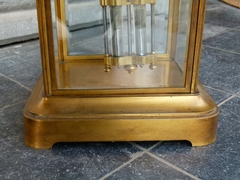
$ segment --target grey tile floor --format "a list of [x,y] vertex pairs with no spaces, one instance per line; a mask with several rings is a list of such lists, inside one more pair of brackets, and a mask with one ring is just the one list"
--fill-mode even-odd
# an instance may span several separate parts
[[39,43],[38,40],[6,46],[0,48],[0,179],[21,179],[25,180],[32,179],[118,179],[179,179],[236,180],[240,179],[240,23],[239,19],[240,15],[240,10],[226,5],[216,0],[209,0],[207,8],[207,13],[200,74],[200,79],[216,102],[220,108],[218,134],[216,142],[210,145],[203,147],[191,147],[188,142],[178,142],[104,143],[61,143],[55,144],[51,150],[35,150],[27,147],[24,143],[24,133],[22,112],[25,104],[41,72],[40,61]]

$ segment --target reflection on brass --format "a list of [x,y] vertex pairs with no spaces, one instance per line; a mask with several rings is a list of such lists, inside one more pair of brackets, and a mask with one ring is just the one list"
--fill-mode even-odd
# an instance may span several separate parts
[[124,69],[130,74],[134,74],[132,73],[137,69],[137,65],[136,64],[132,64],[130,65],[124,65]]
[[148,54],[150,55],[142,56],[131,56],[115,57],[106,55],[104,58],[105,70],[104,68],[105,72],[109,72],[111,70],[107,71],[106,70],[105,71],[106,67],[113,66],[121,67],[122,65],[131,75],[135,69],[136,69],[138,65],[141,67],[147,64],[151,65],[149,67],[150,69],[154,69],[158,66],[155,65],[157,61],[157,55],[155,54]]
[[153,95],[118,96],[86,97],[77,97],[57,96],[47,97],[43,96],[42,77],[38,82],[24,110],[25,141],[27,145],[33,148],[42,149],[51,148],[55,142],[70,142],[125,141],[148,141],[181,140],[187,140],[191,142],[193,146],[201,146],[209,144],[215,141],[216,137],[217,126],[218,108],[201,84],[198,82],[198,89],[199,93],[193,94],[175,94]]
[[104,69],[105,72],[110,72],[111,71],[111,67],[107,65],[106,65]]
[[137,5],[151,4],[155,4],[156,2],[156,0],[100,0],[100,5],[103,6],[115,6],[128,5],[132,5],[130,4]]
[[158,67],[154,64],[156,63],[151,63],[149,67],[149,68],[153,70],[157,68]]

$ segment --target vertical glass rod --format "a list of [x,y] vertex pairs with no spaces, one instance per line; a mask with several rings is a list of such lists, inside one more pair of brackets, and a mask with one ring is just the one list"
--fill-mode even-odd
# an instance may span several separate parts
[[103,22],[104,36],[104,48],[105,54],[109,54],[108,45],[108,40],[107,25],[107,10],[106,6],[103,6],[103,12],[102,10],[103,14]]
[[123,39],[123,21],[122,10],[122,6],[110,6],[111,25],[112,31],[112,52],[113,56],[118,57],[124,56]]
[[131,13],[131,5],[127,5],[127,23],[128,37],[128,55],[132,55],[132,28]]
[[144,5],[134,5],[135,17],[135,30],[136,48],[136,55],[141,56],[143,56],[147,54],[146,37],[146,6]]
[[155,4],[151,4],[151,52],[154,53],[155,53]]

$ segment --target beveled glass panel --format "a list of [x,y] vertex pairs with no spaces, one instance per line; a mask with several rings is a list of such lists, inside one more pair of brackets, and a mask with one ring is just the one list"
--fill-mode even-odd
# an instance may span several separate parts
[[178,20],[179,28],[178,26],[177,39],[176,57],[175,59],[182,71],[185,71],[185,67],[187,59],[187,52],[189,38],[188,40],[189,33],[189,29],[187,28],[189,23],[189,18],[191,14],[191,9],[188,7],[191,5],[191,1],[187,0],[181,0],[180,3],[180,8]]
[[75,55],[100,54],[104,54],[103,42],[103,38],[102,15],[102,8],[99,3],[99,0],[65,0],[65,6],[67,30],[68,54],[70,56]]
[[[99,0],[65,0],[65,6],[66,20],[67,28],[66,26],[67,33],[68,51],[68,55],[72,55],[100,54],[104,54],[103,39],[102,14],[102,8],[99,4]],[[155,28],[157,33],[156,40],[156,52],[158,53],[165,54],[167,48],[168,26],[168,18],[169,4],[169,0],[159,0],[156,4],[155,8],[156,8],[155,16],[156,22],[156,26]],[[123,29],[123,33],[125,45],[125,48],[127,48],[127,18],[126,6],[122,6]],[[147,23],[146,24],[148,28],[146,30],[149,38],[150,36],[150,28],[149,28],[151,20],[150,19],[150,7],[148,4],[146,8],[147,17],[146,15]],[[108,15],[108,31],[110,27],[110,11],[108,7],[107,17]],[[135,46],[135,38],[133,37],[132,45]],[[149,39],[148,37],[146,44],[148,44],[148,51],[149,49]],[[134,10],[132,6],[132,13]],[[131,17],[134,18],[134,15]]]
[[64,61],[56,61],[57,73],[58,89],[109,89],[140,88],[184,88],[185,86],[187,59],[192,6],[192,0],[156,0],[156,4],[136,5],[136,4],[117,6],[107,6],[105,20],[103,15],[104,10],[98,0],[65,0],[64,3],[60,3],[64,10],[65,14],[61,20],[62,23],[58,30],[64,32],[58,39],[63,40],[63,49],[66,53]]

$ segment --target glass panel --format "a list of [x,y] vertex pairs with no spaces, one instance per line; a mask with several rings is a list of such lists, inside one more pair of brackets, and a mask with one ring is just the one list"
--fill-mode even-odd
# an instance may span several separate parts
[[55,3],[55,0],[51,0],[51,5],[52,21],[53,32],[54,44],[54,49],[56,59],[58,56],[58,44],[57,39],[58,41],[57,36],[57,32],[56,25],[57,27],[56,21],[57,17],[56,19]]
[[179,27],[178,26],[177,44],[176,57],[175,59],[182,71],[185,71],[185,67],[187,59],[187,52],[189,38],[188,40],[189,33],[189,29],[187,28],[189,23],[189,18],[188,18],[191,14],[191,9],[189,9],[190,3],[190,1],[188,0],[181,0],[180,3],[180,8],[178,21]]
[[[161,54],[166,54],[167,52],[168,31],[169,19],[169,5],[170,1],[168,0],[158,0],[155,6],[155,39],[156,53]],[[148,22],[150,22],[150,16],[148,16],[147,19]]]
[[[68,55],[100,54],[104,54],[103,39],[102,16],[102,8],[99,4],[99,0],[65,0],[65,5],[66,19],[67,29]],[[158,33],[155,40],[156,42],[156,53],[166,54],[168,31],[168,20],[169,0],[161,0],[156,3],[155,10],[156,27],[155,28]],[[122,9],[123,26],[124,30],[123,32],[127,32],[127,12],[126,7],[123,6]],[[148,29],[147,30],[148,38],[151,32],[149,28],[151,20],[150,11],[150,6],[147,6],[147,11],[146,9],[147,17],[146,15]],[[110,29],[110,10],[108,8],[107,16],[108,26]],[[135,46],[135,38],[133,37],[132,45]],[[127,33],[123,33],[124,38],[127,39]],[[148,45],[148,51],[150,51],[149,46],[150,41],[146,41]],[[133,13],[133,7],[131,7],[132,11]],[[132,17],[134,19],[134,13]],[[91,45],[94,44],[94,47]],[[127,46],[124,47],[127,48]]]
[[75,55],[98,54],[104,54],[103,39],[102,15],[102,8],[99,3],[99,0],[65,0],[65,6],[67,30],[68,55]]
[[[192,0],[156,0],[156,4],[152,4],[148,3],[144,5],[135,3],[139,1],[130,1],[132,4],[111,5],[101,6],[99,0],[64,0],[65,4],[61,5],[65,7],[66,19],[66,30],[65,39],[68,57],[66,57],[65,62],[56,62],[56,66],[60,69],[57,75],[59,82],[58,89],[106,89],[129,88],[162,88],[166,87],[177,88],[183,88],[185,85],[186,65],[189,36],[189,32]],[[125,3],[125,1],[116,0],[103,2],[116,2]],[[97,60],[95,56],[88,56],[91,55],[100,55]],[[151,2],[154,0],[146,0],[146,2]]]

